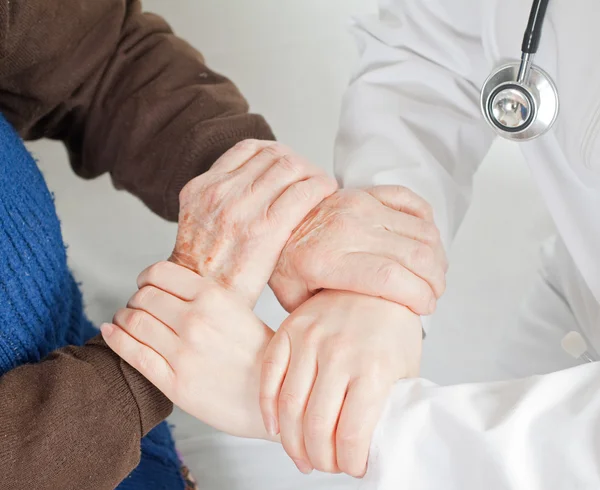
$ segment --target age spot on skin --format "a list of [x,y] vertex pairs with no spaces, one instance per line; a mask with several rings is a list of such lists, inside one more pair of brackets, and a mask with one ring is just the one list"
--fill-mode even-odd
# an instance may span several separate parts
[[177,248],[178,248],[181,253],[186,254],[190,254],[192,249],[192,244],[190,241],[184,240],[179,243]]

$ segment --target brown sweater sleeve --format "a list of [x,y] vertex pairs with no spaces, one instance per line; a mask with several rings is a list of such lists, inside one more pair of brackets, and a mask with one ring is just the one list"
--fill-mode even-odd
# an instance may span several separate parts
[[184,41],[173,35],[168,25],[160,17],[142,13],[140,0],[0,0],[0,110],[25,138],[48,137],[65,141],[73,167],[80,176],[90,179],[109,171],[116,187],[126,189],[141,198],[153,211],[173,221],[178,215],[178,193],[185,183],[207,170],[218,157],[237,142],[246,138],[273,139],[272,131],[261,116],[249,114],[247,103],[231,82],[207,68],[201,55]]
[[99,336],[83,347],[67,347],[56,352],[40,363],[22,366],[0,377],[0,489],[74,490],[89,489],[99,490],[112,489],[136,467],[140,458],[140,442],[142,437],[171,413],[172,405],[162,394],[132,368],[113,354]]

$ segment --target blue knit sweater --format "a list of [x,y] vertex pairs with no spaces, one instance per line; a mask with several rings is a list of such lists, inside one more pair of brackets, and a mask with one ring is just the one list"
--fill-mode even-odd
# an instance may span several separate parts
[[[35,363],[55,349],[68,345],[81,345],[98,333],[83,312],[81,292],[67,266],[67,257],[54,204],[41,173],[12,127],[0,115],[0,375],[24,363]],[[127,490],[176,490],[184,488],[179,462],[167,423],[162,423],[142,440],[142,456],[140,466],[117,488]]]

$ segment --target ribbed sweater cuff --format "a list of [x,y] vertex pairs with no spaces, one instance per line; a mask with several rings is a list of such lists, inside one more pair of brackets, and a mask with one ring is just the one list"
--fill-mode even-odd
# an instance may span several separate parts
[[93,366],[109,387],[110,393],[114,395],[113,403],[117,403],[124,407],[134,407],[139,415],[141,435],[142,437],[170,415],[174,405],[153,385],[137,371],[111,351],[104,341],[101,336],[97,336],[86,344],[92,349],[82,349],[82,353],[79,357]]

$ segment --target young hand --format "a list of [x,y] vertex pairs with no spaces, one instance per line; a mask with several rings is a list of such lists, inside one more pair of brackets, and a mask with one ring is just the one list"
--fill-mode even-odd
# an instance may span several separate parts
[[269,438],[263,424],[258,402],[261,362],[273,332],[256,317],[245,302],[233,293],[222,288],[215,281],[202,277],[188,269],[169,262],[160,262],[141,273],[138,279],[139,291],[133,295],[126,308],[117,312],[112,324],[102,325],[102,334],[110,348],[148,379],[176,405],[209,425],[233,435],[252,438]]
[[260,401],[265,425],[271,435],[280,434],[283,447],[302,472],[307,473],[314,469],[333,473],[341,471],[358,478],[365,472],[372,435],[393,384],[399,379],[418,376],[421,352],[422,332],[420,318],[405,307],[383,299],[348,292],[322,291],[297,309],[282,325],[269,345],[263,361]]

